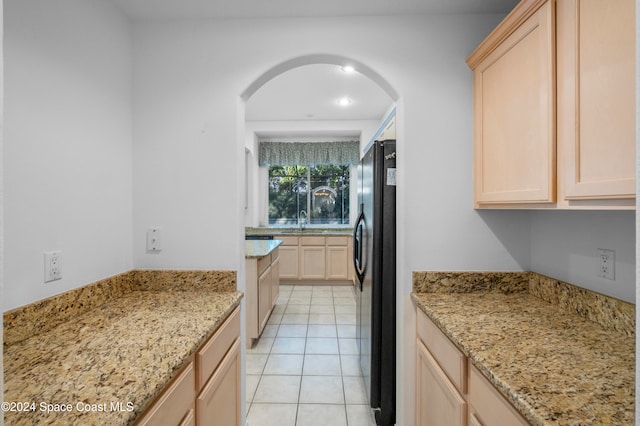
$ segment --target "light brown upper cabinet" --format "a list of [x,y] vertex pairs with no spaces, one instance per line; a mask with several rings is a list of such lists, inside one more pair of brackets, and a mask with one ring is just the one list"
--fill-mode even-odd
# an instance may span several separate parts
[[507,203],[551,203],[555,201],[556,174],[555,115],[555,29],[554,8],[551,1],[522,1],[488,37],[466,61],[474,71],[474,141],[475,196],[477,206]]
[[635,0],[557,0],[557,42],[558,136],[559,158],[562,168],[560,192],[561,200],[572,206],[609,205],[634,206],[635,196]]
[[602,209],[635,208],[635,49],[634,0],[523,0],[515,8],[466,60],[474,75],[474,164],[475,206],[481,208],[581,208]]

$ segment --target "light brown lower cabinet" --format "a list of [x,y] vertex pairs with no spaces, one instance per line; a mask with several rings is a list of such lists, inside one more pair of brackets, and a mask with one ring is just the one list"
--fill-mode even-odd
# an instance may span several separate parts
[[280,293],[279,294],[280,286],[279,282],[280,272],[280,260],[279,256],[272,259],[271,267],[272,271],[271,294],[270,294],[272,301],[272,306],[275,306]]
[[196,390],[195,379],[195,368],[193,362],[189,362],[183,370],[171,383],[160,396],[135,424],[139,426],[172,426],[194,424],[188,421],[193,418],[195,403]]
[[517,426],[528,425],[528,423],[467,358],[421,310],[417,308],[416,377],[416,425],[421,426]]
[[343,236],[338,237],[326,237],[326,278],[329,280],[347,280],[351,278],[350,270],[352,262],[351,249],[351,241],[349,237]]
[[299,275],[299,240],[297,236],[275,236],[274,238],[282,241],[282,245],[279,247],[280,251],[280,260],[279,279],[298,279]]
[[240,342],[240,308],[237,307],[206,343],[195,353],[179,375],[175,378],[134,424],[138,426],[189,426],[198,425],[229,426],[240,425]]
[[467,412],[467,404],[465,400],[448,378],[422,342],[418,338],[417,345],[417,356],[418,362],[416,375],[418,379],[416,392],[417,404],[417,419],[416,424],[420,426],[464,426]]
[[258,329],[260,334],[266,325],[268,320],[272,305],[271,290],[273,276],[271,266],[269,266],[260,276],[258,280],[258,320]]
[[236,425],[240,424],[240,370],[240,351],[239,340],[236,340],[234,344],[227,354],[214,374],[201,392],[196,401],[196,413],[199,425],[204,425],[218,426]]
[[280,247],[280,261],[279,278],[285,280],[330,281],[351,281],[354,277],[352,261],[352,242],[349,236],[336,235],[328,236],[316,235],[294,236],[285,236],[275,235],[274,238],[283,241]]
[[528,423],[502,396],[488,380],[479,372],[475,366],[471,365],[469,369],[469,392],[467,398],[469,405],[469,412],[470,424],[474,424],[471,419],[481,425],[504,425],[511,426],[528,425]]
[[268,254],[258,259],[254,258],[246,259],[246,288],[245,292],[246,304],[246,313],[247,345],[250,347],[254,339],[258,338],[261,334],[268,320],[279,295],[280,265],[280,246]]

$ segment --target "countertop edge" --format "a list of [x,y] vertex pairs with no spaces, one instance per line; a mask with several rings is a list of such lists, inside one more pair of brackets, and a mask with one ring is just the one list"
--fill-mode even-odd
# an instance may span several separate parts
[[277,248],[282,244],[282,240],[245,240],[245,259],[259,259],[263,257],[267,256],[273,252]]

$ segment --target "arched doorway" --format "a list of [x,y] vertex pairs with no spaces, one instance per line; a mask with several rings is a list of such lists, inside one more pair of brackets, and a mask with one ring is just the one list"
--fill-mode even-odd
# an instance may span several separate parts
[[367,65],[357,60],[340,55],[328,54],[311,54],[289,59],[274,66],[262,74],[244,90],[240,96],[242,100],[246,102],[252,95],[266,83],[275,77],[290,70],[304,65],[321,64],[328,64],[340,66],[351,66],[370,79],[374,82],[392,98],[395,103],[399,100],[399,96],[397,92],[389,82],[373,69]]
[[[384,91],[395,104],[399,99],[399,95],[391,85],[377,72],[365,64],[353,59],[338,55],[318,54],[313,54],[294,58],[283,62],[274,66],[262,74],[241,93],[240,98],[241,107],[239,109],[244,116],[246,103],[251,101],[251,98],[264,86],[274,79],[294,69],[301,68],[308,65],[327,65],[342,66],[349,65],[355,68],[363,75],[375,83],[380,90]],[[251,383],[247,383],[247,387],[258,386],[255,378],[252,378]],[[266,358],[260,354],[265,361],[265,366],[271,356],[270,352]],[[367,144],[370,140],[363,140],[362,146]],[[257,391],[254,387],[253,392],[260,392],[259,387]],[[380,123],[386,117],[380,117]],[[244,145],[245,140],[242,138],[241,143]],[[245,120],[243,119],[241,124],[245,124]],[[299,392],[303,392],[303,385]],[[250,353],[246,357],[254,355]],[[247,377],[246,370],[244,376]],[[258,405],[262,402],[258,400]],[[252,393],[251,389],[248,393]]]

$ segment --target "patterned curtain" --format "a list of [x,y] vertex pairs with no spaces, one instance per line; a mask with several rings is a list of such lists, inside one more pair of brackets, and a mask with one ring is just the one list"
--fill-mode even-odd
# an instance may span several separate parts
[[357,164],[359,160],[359,141],[333,142],[265,142],[261,141],[259,144],[259,165],[264,166],[273,165],[277,166],[298,165],[320,165],[329,164],[350,165]]

